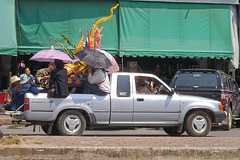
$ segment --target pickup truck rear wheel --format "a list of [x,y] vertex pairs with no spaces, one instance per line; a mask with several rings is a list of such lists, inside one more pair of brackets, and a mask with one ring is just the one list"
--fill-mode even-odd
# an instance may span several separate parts
[[168,135],[173,136],[179,136],[185,132],[185,131],[183,128],[182,131],[179,133],[178,131],[177,133],[178,127],[163,127],[163,129]]
[[64,112],[63,112],[58,119],[57,124],[58,130],[61,135],[73,136],[82,135],[82,134],[85,130],[86,126],[86,121],[82,113],[78,111],[73,110],[69,110]]
[[205,136],[210,132],[212,125],[211,119],[210,118],[208,114],[204,112],[200,111],[196,111],[188,115],[185,121],[185,129],[188,134],[188,135],[192,136],[196,136],[201,137]]

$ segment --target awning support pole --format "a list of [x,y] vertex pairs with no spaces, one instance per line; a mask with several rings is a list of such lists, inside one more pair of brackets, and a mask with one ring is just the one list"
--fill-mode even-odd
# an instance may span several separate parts
[[123,57],[121,57],[121,61],[122,65],[121,64],[122,71],[123,73]]

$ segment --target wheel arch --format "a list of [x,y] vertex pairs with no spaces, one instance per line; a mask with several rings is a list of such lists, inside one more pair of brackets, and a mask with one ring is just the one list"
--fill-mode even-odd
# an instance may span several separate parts
[[86,124],[88,128],[90,125],[93,121],[91,117],[88,113],[87,111],[86,113],[86,111],[82,109],[78,109],[74,108],[75,109],[72,108],[68,108],[70,109],[65,109],[59,112],[55,120],[56,121],[57,121],[62,113],[70,110],[78,111],[82,113],[86,121]]
[[210,109],[200,108],[195,108],[190,110],[186,113],[186,114],[184,118],[184,122],[185,122],[188,116],[192,113],[198,111],[200,111],[204,112],[208,114],[210,118],[212,123],[215,121],[213,120],[215,120],[213,111],[209,110]]

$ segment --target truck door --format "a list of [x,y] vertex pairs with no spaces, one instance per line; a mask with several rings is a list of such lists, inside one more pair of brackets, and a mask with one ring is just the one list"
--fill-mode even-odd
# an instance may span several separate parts
[[[135,84],[136,89],[136,93],[132,95],[134,95],[134,115],[133,122],[135,123],[154,124],[167,123],[165,122],[174,123],[178,120],[180,106],[179,105],[179,96],[170,92],[170,90],[163,84],[156,79],[151,78],[147,77],[135,77],[136,85]],[[139,87],[142,87],[137,84],[139,81],[140,83],[140,79],[144,79],[146,82],[147,80],[146,84],[151,92],[149,94],[149,90],[148,92],[138,91]],[[152,85],[154,81],[154,86],[149,86],[151,83]],[[157,90],[155,89],[158,88]]]
[[114,86],[114,88],[111,88],[111,111],[110,124],[123,124],[132,123],[133,117],[133,98],[132,96],[130,86],[131,88],[130,82],[130,78],[132,78],[128,75],[117,75],[117,77],[115,77],[117,80],[117,85]]

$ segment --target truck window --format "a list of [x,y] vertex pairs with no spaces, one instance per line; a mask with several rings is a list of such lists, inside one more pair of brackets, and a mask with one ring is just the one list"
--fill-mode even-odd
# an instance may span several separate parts
[[160,83],[157,79],[149,77],[136,76],[135,79],[136,85],[135,83],[136,87],[136,93],[139,94],[168,94],[168,91],[163,84]]
[[119,75],[117,78],[117,96],[120,97],[130,97],[130,77],[126,75]]

